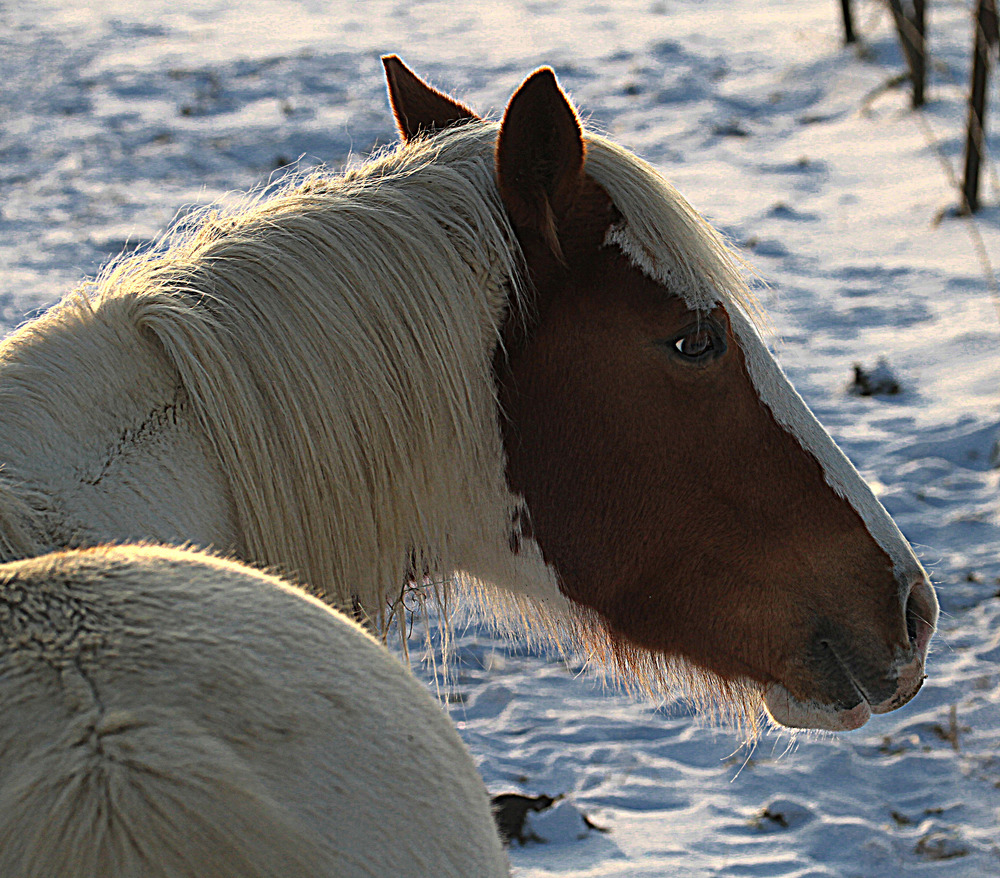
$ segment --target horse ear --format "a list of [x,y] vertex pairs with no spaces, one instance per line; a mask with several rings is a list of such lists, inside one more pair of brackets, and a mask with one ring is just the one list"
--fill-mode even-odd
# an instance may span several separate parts
[[500,194],[515,227],[520,232],[528,231],[540,235],[556,256],[563,259],[558,236],[559,223],[571,208],[582,183],[585,151],[580,122],[575,111],[550,68],[541,68],[529,77],[514,94],[506,110],[497,143],[495,160]]
[[402,139],[407,142],[420,134],[441,130],[461,120],[479,118],[473,111],[424,82],[395,55],[388,55],[381,58],[384,67],[390,103]]

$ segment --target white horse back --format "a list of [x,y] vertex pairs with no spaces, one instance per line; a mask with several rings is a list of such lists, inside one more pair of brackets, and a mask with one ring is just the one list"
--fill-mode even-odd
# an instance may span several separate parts
[[353,622],[274,578],[210,556],[161,548],[119,547],[56,554],[0,566],[0,830],[0,874],[7,878],[145,876],[501,876],[508,871],[481,779],[448,718],[411,674]]

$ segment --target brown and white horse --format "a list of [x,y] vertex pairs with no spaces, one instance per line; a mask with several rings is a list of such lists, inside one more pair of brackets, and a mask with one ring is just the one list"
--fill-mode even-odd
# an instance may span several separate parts
[[757,332],[738,261],[699,215],[648,165],[602,137],[585,133],[550,69],[538,70],[515,93],[500,125],[482,120],[390,58],[384,60],[403,145],[336,178],[316,174],[228,213],[207,215],[193,232],[150,253],[121,260],[92,285],[16,331],[0,348],[0,536],[7,558],[106,541],[154,540],[205,546],[281,570],[343,607],[354,603],[379,618],[406,580],[464,582],[525,627],[568,638],[647,689],[684,680],[755,723],[762,700],[774,721],[790,726],[848,730],[907,702],[919,689],[938,607],[925,573],[891,519],[782,374]]

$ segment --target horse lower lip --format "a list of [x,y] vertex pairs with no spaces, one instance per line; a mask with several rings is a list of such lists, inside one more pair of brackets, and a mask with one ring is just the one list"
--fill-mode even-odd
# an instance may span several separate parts
[[913,657],[910,662],[889,672],[876,680],[866,679],[843,660],[833,646],[828,646],[830,652],[863,703],[867,704],[872,714],[881,714],[890,712],[906,704],[916,695],[926,678],[923,657],[919,654]]
[[868,702],[862,699],[855,707],[845,709],[813,701],[805,702],[798,699],[781,684],[772,684],[764,694],[764,704],[771,719],[784,727],[816,729],[831,731],[847,731],[859,728],[865,724],[870,717],[872,712]]
[[888,695],[889,679],[880,677],[876,683],[863,684],[858,675],[828,641],[819,641],[825,658],[821,664],[826,670],[826,677],[830,683],[829,700],[800,700],[781,684],[773,684],[765,693],[764,704],[773,721],[788,727],[822,729],[832,731],[845,731],[862,727],[873,714],[886,713],[901,707],[914,697],[925,679],[922,657],[918,656],[901,668],[891,685],[892,691]]

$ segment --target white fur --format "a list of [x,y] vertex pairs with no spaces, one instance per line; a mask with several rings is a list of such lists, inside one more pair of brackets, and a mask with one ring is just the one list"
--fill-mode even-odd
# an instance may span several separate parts
[[138,324],[134,300],[124,297],[96,303],[76,292],[38,319],[20,327],[0,345],[0,541],[5,558],[20,557],[72,545],[148,539],[171,543],[190,543],[240,551],[243,545],[225,474],[192,413],[190,399],[157,341]]
[[897,579],[908,593],[910,585],[925,575],[909,544],[859,473],[816,418],[786,377],[751,322],[738,308],[729,309],[731,325],[743,351],[751,379],[760,397],[779,423],[809,452],[819,461],[828,484],[856,510],[875,540],[892,560]]
[[216,558],[172,549],[127,546],[57,554],[0,566],[0,874],[7,878],[189,878],[237,876],[372,878],[500,876],[509,874],[482,781],[447,716],[411,674],[353,622],[274,578]]

